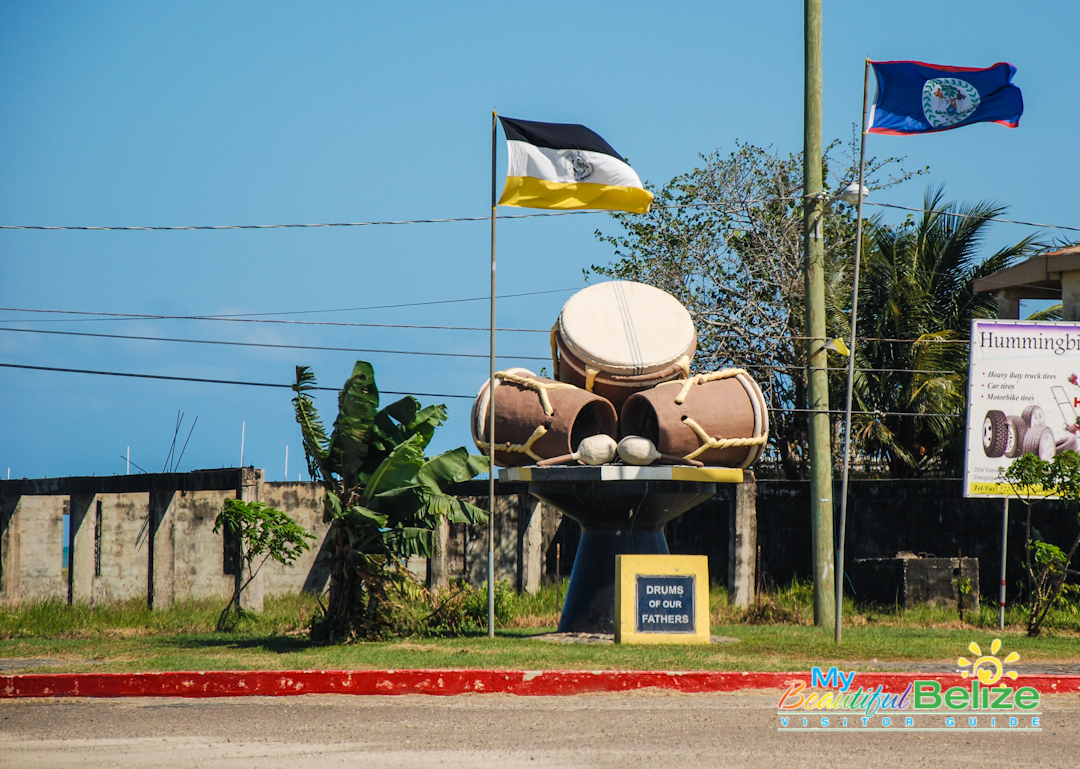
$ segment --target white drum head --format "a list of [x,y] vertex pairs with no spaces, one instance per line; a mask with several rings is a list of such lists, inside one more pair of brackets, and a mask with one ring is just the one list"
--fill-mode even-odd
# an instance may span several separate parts
[[686,355],[696,343],[696,330],[689,313],[677,299],[663,290],[644,284],[627,281],[612,281],[591,286],[572,296],[563,307],[559,320],[559,335],[569,351],[585,363],[614,374],[635,376],[664,370]]

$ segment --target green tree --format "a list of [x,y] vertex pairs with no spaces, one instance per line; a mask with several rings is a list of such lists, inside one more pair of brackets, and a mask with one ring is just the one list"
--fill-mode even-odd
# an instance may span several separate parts
[[487,520],[484,511],[445,493],[450,484],[466,480],[487,469],[487,460],[460,447],[429,459],[423,454],[436,429],[448,417],[445,405],[423,407],[410,395],[381,409],[372,365],[359,360],[338,396],[338,414],[329,436],[309,394],[315,387],[315,377],[307,367],[297,366],[293,401],[296,419],[301,428],[309,474],[324,487],[324,517],[332,523],[333,556],[328,599],[323,618],[313,626],[312,635],[315,641],[333,642],[356,637],[377,637],[401,628],[395,612],[395,596],[417,596],[420,590],[406,568],[410,556],[432,556],[435,530],[442,520],[473,524]]
[[240,603],[241,594],[251,583],[267,560],[272,559],[285,566],[291,566],[302,553],[310,549],[307,540],[316,538],[292,520],[286,513],[262,503],[227,499],[216,517],[214,533],[220,533],[224,527],[233,533],[239,543],[241,560],[230,600],[219,616],[216,627],[218,631],[227,630],[232,613],[239,615],[243,612]]
[[[676,177],[656,192],[656,202],[647,214],[613,214],[624,232],[596,235],[615,249],[615,261],[606,266],[593,266],[591,272],[609,277],[637,281],[660,287],[678,298],[691,313],[700,334],[694,369],[706,371],[733,365],[748,369],[760,384],[769,403],[778,409],[770,415],[770,442],[787,478],[798,478],[805,474],[806,406],[803,279],[802,154],[784,156],[750,144],[736,143],[735,150],[725,157],[718,151],[703,157],[701,166]],[[846,326],[855,226],[852,209],[833,205],[825,219],[827,298],[831,317],[830,334],[840,336]],[[833,141],[823,159],[826,189],[839,189],[857,177],[857,163]],[[912,175],[898,169],[898,159],[868,160],[867,186],[878,189],[900,183]],[[842,394],[843,378],[837,373],[834,398]]]
[[853,434],[858,456],[885,466],[892,477],[912,477],[932,473],[955,475],[961,473],[967,381],[967,344],[971,319],[996,317],[996,298],[991,294],[974,294],[971,281],[1004,268],[1042,248],[1033,235],[983,258],[979,255],[989,220],[1006,212],[1004,207],[983,201],[969,206],[943,202],[943,189],[931,187],[924,197],[922,217],[894,227],[875,222],[870,225],[860,285],[857,365],[854,393],[856,411],[871,412],[853,417]]
[[[1080,454],[1073,451],[1064,451],[1049,462],[1032,453],[1016,458],[1008,467],[999,470],[999,479],[1010,485],[1014,495],[1026,505],[1025,540],[1025,567],[1028,579],[1029,595],[1029,616],[1027,630],[1029,636],[1038,636],[1048,613],[1062,594],[1070,571],[1069,566],[1080,545],[1080,530],[1067,553],[1054,544],[1032,539],[1031,515],[1033,506],[1047,495],[1055,496],[1074,509],[1080,508]],[[1080,513],[1076,519],[1080,526]]]

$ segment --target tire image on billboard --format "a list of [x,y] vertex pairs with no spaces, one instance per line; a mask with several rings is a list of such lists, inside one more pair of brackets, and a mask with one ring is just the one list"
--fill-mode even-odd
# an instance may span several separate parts
[[1003,456],[1006,448],[1009,430],[1008,420],[1004,412],[997,410],[992,410],[987,412],[984,418],[982,434],[982,443],[985,454],[990,458],[997,458]]

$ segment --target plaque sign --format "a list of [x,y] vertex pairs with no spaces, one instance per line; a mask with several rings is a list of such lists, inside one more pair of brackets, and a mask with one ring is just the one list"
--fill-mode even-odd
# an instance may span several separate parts
[[635,615],[637,633],[695,633],[694,590],[695,577],[691,576],[647,575],[638,574],[636,578],[637,609]]
[[616,556],[615,639],[619,643],[662,644],[707,644],[711,640],[709,622],[708,557],[661,554],[640,555],[621,554]]

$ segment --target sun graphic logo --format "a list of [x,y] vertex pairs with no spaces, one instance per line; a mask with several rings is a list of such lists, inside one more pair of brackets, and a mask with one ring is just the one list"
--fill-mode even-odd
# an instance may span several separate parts
[[957,666],[964,668],[970,666],[970,670],[961,671],[961,678],[976,677],[981,684],[988,686],[995,684],[1004,676],[1013,680],[1017,680],[1018,674],[1015,670],[1005,671],[1003,666],[1020,660],[1020,655],[1016,652],[1011,652],[1002,660],[996,656],[1002,645],[1000,639],[994,639],[991,644],[989,655],[983,655],[980,645],[973,641],[969,644],[968,648],[977,658],[972,662],[962,656],[957,659]]

